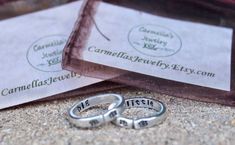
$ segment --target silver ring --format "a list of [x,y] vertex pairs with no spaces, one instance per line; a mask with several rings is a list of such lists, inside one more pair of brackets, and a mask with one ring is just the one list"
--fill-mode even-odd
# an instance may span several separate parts
[[[113,120],[123,112],[125,108],[124,107],[125,102],[123,97],[121,95],[115,94],[105,94],[101,95],[98,95],[90,97],[81,101],[80,101],[71,107],[68,112],[68,116],[67,119],[76,126],[79,127],[84,128],[88,128],[97,127]],[[106,113],[95,116],[87,117],[80,117],[78,114],[85,110],[97,105],[105,104],[107,103],[111,103]]]
[[112,122],[117,125],[121,127],[139,129],[151,127],[160,123],[165,119],[166,115],[166,109],[165,105],[161,102],[156,100],[145,98],[131,98],[133,99],[129,99],[125,100],[125,108],[141,108],[145,108],[152,109],[157,112],[152,115],[152,116],[141,118],[132,119],[123,117],[124,116],[119,116],[113,121]]

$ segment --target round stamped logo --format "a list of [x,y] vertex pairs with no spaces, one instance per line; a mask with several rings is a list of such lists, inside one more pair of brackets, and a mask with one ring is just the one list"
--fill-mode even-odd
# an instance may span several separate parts
[[34,68],[40,71],[47,72],[53,72],[62,71],[61,64],[62,59],[62,55],[63,49],[66,43],[67,39],[67,37],[62,35],[53,35],[51,36],[47,36],[40,39],[33,43],[28,50],[27,55],[27,59],[30,65]]
[[128,35],[128,39],[131,46],[141,53],[149,56],[156,57],[164,57],[171,56],[177,53],[181,49],[182,43],[181,39],[180,38],[176,33],[169,29],[161,26],[151,24],[147,24],[145,25],[140,25],[133,28],[131,30]]

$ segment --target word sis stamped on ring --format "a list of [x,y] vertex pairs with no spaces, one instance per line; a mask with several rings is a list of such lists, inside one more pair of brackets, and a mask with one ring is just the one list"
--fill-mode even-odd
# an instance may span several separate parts
[[[78,35],[79,39],[71,39],[72,44],[68,44],[65,53],[64,68],[70,70],[76,70],[76,68],[83,68],[79,64],[91,63],[105,67],[114,68],[145,75],[174,81],[188,84],[227,91],[230,91],[231,81],[231,55],[232,37],[233,29],[215,26],[171,19],[149,14],[131,9],[117,6],[101,2],[94,4],[90,6],[88,1],[87,7],[89,7],[80,17],[84,21],[78,21],[79,26]],[[105,69],[100,69],[98,75],[91,74],[95,77],[99,77]],[[71,64],[67,61],[69,57],[73,59]],[[112,78],[105,77],[102,78],[108,79]]]
[[[85,128],[90,128],[97,127],[104,124],[109,122],[112,121],[124,111],[124,99],[121,95],[117,94],[100,94],[102,95],[98,95],[90,97],[75,104],[69,109],[67,119],[76,126],[78,127]],[[86,117],[82,117],[78,114],[88,109],[97,105],[106,104],[110,102],[110,106],[109,106],[107,111],[103,114],[98,115],[96,116]]]
[[[125,98],[118,94],[99,94],[101,95],[92,96],[76,103],[69,109],[67,114],[66,116],[69,121],[74,125],[80,128],[92,128],[100,126],[105,124],[109,122],[112,122],[118,126],[127,128],[140,129],[151,127],[157,125],[161,123],[165,120],[167,112],[166,106],[161,102],[160,101],[149,98],[143,98],[145,97],[139,98],[132,98],[124,100],[124,99]],[[130,109],[133,108],[143,108],[149,110],[154,111],[154,113],[150,115],[142,117],[133,117],[135,118],[124,117],[127,115],[122,115],[122,114],[126,109]],[[93,115],[84,117],[82,117],[80,113],[86,110],[95,106],[103,104],[106,104],[111,103],[105,113],[97,115]]]
[[0,34],[0,49],[1,47],[0,60],[1,63],[0,68],[1,71],[0,76],[1,81],[0,84],[0,109],[39,99],[65,92],[86,86],[95,83],[102,81],[94,78],[84,77],[75,73],[62,70],[61,65],[62,52],[73,26],[82,3],[81,1],[54,8],[6,20],[0,22],[1,33]]

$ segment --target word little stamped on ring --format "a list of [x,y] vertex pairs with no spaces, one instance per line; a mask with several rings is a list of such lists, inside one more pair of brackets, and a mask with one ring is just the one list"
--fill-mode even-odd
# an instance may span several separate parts
[[165,105],[161,102],[157,100],[146,98],[142,98],[136,97],[138,98],[126,99],[125,102],[125,109],[136,108],[146,108],[152,110],[154,110],[154,114],[151,115],[146,117],[135,118],[131,118],[125,117],[122,115],[118,116],[113,122],[115,124],[121,127],[139,129],[146,128],[154,126],[161,123],[165,120],[167,111]]
[[[80,128],[92,128],[100,126],[109,122],[112,122],[118,126],[128,128],[141,129],[151,127],[156,125],[160,123],[165,120],[166,116],[166,109],[165,105],[161,102],[153,99],[145,98],[136,98],[128,99],[124,100],[124,99],[121,95],[117,94],[103,94],[101,95],[97,95],[89,97],[74,104],[68,111],[68,115],[66,115],[67,119],[74,125]],[[122,115],[125,109],[129,109],[131,108],[145,108],[149,109],[154,110],[155,113],[151,115],[146,117],[136,118],[128,118]],[[92,107],[103,104],[107,104],[105,103],[110,103],[108,109],[105,113],[98,115],[86,117],[81,117],[81,112],[82,112]]]

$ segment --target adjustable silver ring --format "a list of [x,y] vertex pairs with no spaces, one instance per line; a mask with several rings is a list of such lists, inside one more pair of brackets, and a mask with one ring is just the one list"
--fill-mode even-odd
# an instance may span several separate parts
[[[124,111],[124,103],[125,103],[124,99],[121,95],[115,94],[104,94],[102,95],[98,95],[90,97],[84,100],[80,101],[71,107],[68,112],[68,120],[73,124],[78,127],[84,128],[88,128],[97,127],[113,120],[118,116]],[[111,103],[106,113],[95,116],[87,117],[80,117],[78,114],[85,110],[97,105],[105,104],[107,103]]]
[[126,109],[131,108],[147,108],[156,111],[152,116],[140,118],[132,119],[123,117],[122,115],[119,116],[113,121],[112,122],[117,125],[122,127],[129,128],[139,129],[151,127],[160,123],[165,119],[166,115],[166,109],[165,105],[161,102],[156,100],[145,98],[131,98],[133,99],[129,99],[125,100],[125,107]]

